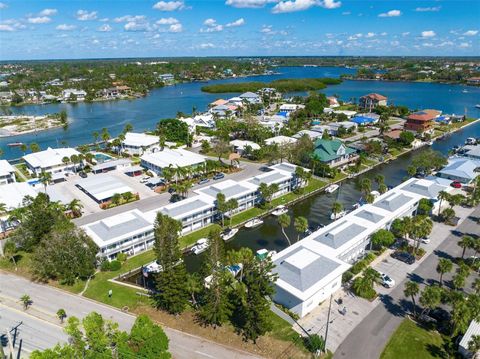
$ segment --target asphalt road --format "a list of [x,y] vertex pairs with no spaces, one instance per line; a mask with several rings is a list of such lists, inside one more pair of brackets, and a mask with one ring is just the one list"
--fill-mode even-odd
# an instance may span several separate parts
[[457,229],[444,240],[434,252],[428,256],[418,268],[410,274],[408,278],[397,284],[396,288],[390,292],[390,295],[386,295],[381,298],[383,304],[376,307],[349,335],[338,348],[333,357],[337,359],[344,358],[369,359],[379,358],[390,337],[404,318],[410,304],[409,299],[405,300],[403,293],[404,285],[406,281],[413,280],[422,285],[438,282],[438,275],[436,268],[439,258],[448,258],[461,256],[462,249],[457,244],[459,237],[466,234],[480,236],[480,226],[476,221],[480,216],[480,208],[477,208],[472,215],[463,221]]
[[[106,319],[110,319],[118,323],[121,330],[129,330],[135,320],[134,316],[85,298],[67,293],[48,286],[30,282],[27,279],[0,271],[0,336],[5,334],[7,328],[11,328],[21,322],[18,339],[23,339],[22,345],[25,350],[24,354],[28,355],[29,351],[37,349],[44,349],[54,346],[58,341],[62,342],[67,339],[55,314],[59,308],[63,308],[69,316],[74,316],[82,318],[93,311],[100,313]],[[166,333],[170,340],[170,351],[176,359],[230,358],[235,359],[251,359],[259,357],[240,351],[179,331],[164,327]],[[24,294],[28,294],[31,298],[33,303],[27,311],[23,311],[19,298]]]

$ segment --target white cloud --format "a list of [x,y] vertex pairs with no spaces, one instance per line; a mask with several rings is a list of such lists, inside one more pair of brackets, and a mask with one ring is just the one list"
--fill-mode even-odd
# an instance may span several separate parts
[[367,38],[371,38],[375,36],[375,33],[371,32],[369,32],[364,36]]
[[155,4],[154,3],[153,9],[155,9],[161,11],[172,11],[181,10],[185,8],[185,5],[183,1],[160,1]]
[[46,16],[41,16],[37,17],[31,17],[27,19],[28,22],[34,24],[45,24],[51,22],[51,18],[50,18]]
[[478,34],[478,30],[469,30],[464,33],[462,34],[465,36],[474,36]]
[[280,0],[226,0],[225,4],[233,7],[240,8],[261,8],[270,3],[276,3]]
[[223,25],[219,24],[217,24],[216,20],[212,18],[208,18],[210,19],[206,19],[203,24],[204,26],[205,24],[206,28],[202,28],[201,27],[200,32],[208,33],[215,32],[219,32],[223,31],[224,28]]
[[109,18],[102,18],[97,21],[104,22],[108,22],[109,20]]
[[12,32],[15,31],[14,27],[10,25],[4,24],[0,24],[0,31],[8,32]]
[[207,49],[216,47],[213,45],[215,44],[209,43],[201,43],[198,47],[201,49]]
[[464,42],[460,44],[459,47],[462,48],[468,48],[472,46],[468,43]]
[[97,39],[93,39],[92,41],[93,42],[91,43],[96,45],[100,43],[101,42]]
[[149,27],[148,24],[148,23],[143,22],[129,21],[131,22],[127,22],[124,26],[125,31],[147,31]]
[[341,2],[333,0],[289,0],[285,1],[281,1],[273,7],[272,12],[276,14],[281,13],[287,13],[307,10],[308,9],[314,6],[320,6],[328,9],[332,9],[337,8],[341,6]]
[[243,26],[245,24],[245,20],[242,18],[240,18],[232,22],[226,24],[225,26],[228,27],[236,27]]
[[420,12],[436,12],[440,11],[441,7],[442,6],[438,6],[436,7],[417,7],[415,10],[415,11]]
[[63,31],[70,31],[75,29],[76,27],[75,25],[61,24],[57,26],[56,25],[56,30]]
[[97,29],[97,31],[104,32],[108,32],[112,31],[113,28],[108,24],[105,24],[101,26]]
[[85,21],[94,20],[97,18],[97,11],[93,11],[89,12],[88,10],[78,10],[76,14],[76,16],[77,20],[81,21]]
[[4,9],[8,8],[8,5],[2,2],[0,2],[0,9]]
[[323,0],[319,2],[319,6],[323,7],[327,9],[333,9],[338,8],[341,6],[341,2],[340,1],[330,0]]
[[382,36],[385,36],[389,34],[387,32],[383,32],[379,34]]
[[411,33],[409,32],[404,32],[403,31],[402,36],[407,36]]
[[402,15],[402,12],[399,10],[391,10],[385,13],[382,13],[377,16],[381,17],[397,17]]
[[156,24],[159,25],[167,25],[178,24],[179,22],[179,20],[175,18],[171,17],[167,18],[162,18],[156,21]]
[[144,15],[125,15],[125,16],[114,18],[113,21],[118,23],[123,22],[131,22],[142,21],[146,20],[146,16]]
[[38,14],[41,16],[51,16],[57,14],[57,9],[54,9],[48,8],[43,10]]
[[169,30],[168,31],[172,33],[178,33],[183,31],[183,27],[182,24],[178,23],[177,24],[173,24],[169,26]]
[[424,38],[431,38],[436,36],[436,33],[432,30],[428,30],[426,31],[422,31],[421,33],[421,37]]
[[206,26],[215,26],[216,24],[216,20],[212,18],[208,18],[210,19],[207,19],[202,23]]
[[273,32],[272,27],[271,25],[263,25],[260,31],[262,33],[267,34],[271,34]]

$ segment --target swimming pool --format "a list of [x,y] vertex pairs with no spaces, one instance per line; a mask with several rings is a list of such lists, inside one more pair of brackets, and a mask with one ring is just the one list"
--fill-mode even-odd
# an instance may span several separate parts
[[94,156],[97,163],[103,163],[109,161],[113,159],[111,156],[101,153],[95,153]]

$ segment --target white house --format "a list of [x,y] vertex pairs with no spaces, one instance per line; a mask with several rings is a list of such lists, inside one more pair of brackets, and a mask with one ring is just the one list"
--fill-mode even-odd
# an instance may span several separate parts
[[336,110],[332,112],[336,114],[342,114],[346,115],[349,119],[356,115],[357,113],[356,111],[348,110]]
[[480,160],[473,159],[464,157],[452,157],[448,160],[448,164],[443,168],[437,172],[436,176],[446,179],[459,181],[463,183],[467,184],[473,181],[480,173]]
[[297,142],[297,139],[293,138],[294,137],[282,136],[277,136],[266,139],[265,141],[264,141],[266,145],[272,145],[276,144],[280,146],[293,144]]
[[16,172],[12,165],[6,160],[0,160],[0,185],[16,182],[15,172]]
[[212,114],[210,113],[204,113],[206,114],[201,114],[194,116],[195,125],[199,127],[214,128],[215,128],[215,121]]
[[279,170],[274,170],[258,175],[248,180],[248,182],[258,187],[263,183],[267,185],[276,184],[279,186],[279,190],[273,194],[272,198],[275,198],[290,192],[294,190],[297,182],[295,177],[293,173],[286,172]]
[[151,153],[144,154],[141,158],[141,166],[158,174],[161,175],[164,168],[171,167],[175,168],[191,166],[196,167],[205,165],[206,157],[183,149],[174,149],[164,148],[163,150]]
[[122,142],[122,150],[132,155],[141,155],[146,152],[150,152],[155,146],[159,144],[159,140],[158,136],[149,135],[144,133],[127,132],[125,135],[125,138]]
[[26,182],[12,182],[14,183],[5,184],[0,186],[0,203],[4,203],[7,210],[12,210],[18,208],[23,207],[23,201],[26,196],[31,196],[29,197],[35,198],[38,194],[32,186]]
[[72,89],[64,89],[62,92],[62,98],[65,100],[69,100],[72,94],[73,95],[75,96],[77,101],[84,101],[87,94],[84,90]]
[[262,103],[262,99],[258,94],[251,92],[245,92],[239,96],[241,99],[246,101],[252,104],[260,104]]
[[256,143],[251,141],[246,140],[242,140],[236,139],[237,140],[233,140],[229,143],[233,148],[234,152],[235,152],[241,155],[246,152],[245,151],[249,146],[251,150],[259,150],[260,146]]
[[281,112],[289,114],[298,110],[301,109],[305,108],[305,106],[301,104],[282,104],[279,108],[279,112]]
[[342,274],[354,263],[364,255],[370,242],[370,236],[379,229],[389,228],[394,219],[412,215],[416,210],[420,199],[425,198],[436,201],[439,192],[443,190],[450,191],[448,187],[429,180],[413,178],[402,183],[398,186],[378,197],[374,203],[362,206],[343,217],[318,230],[272,257],[275,267],[274,271],[280,276],[275,284],[276,288],[275,301],[302,317],[307,314],[340,288]]
[[32,173],[38,176],[42,172],[48,172],[52,174],[66,172],[70,172],[74,171],[74,167],[79,165],[76,162],[75,166],[72,162],[66,163],[62,160],[66,157],[70,159],[73,155],[79,156],[81,153],[73,148],[59,148],[53,149],[49,147],[47,150],[37,152],[25,155],[23,158],[27,166],[27,169]]

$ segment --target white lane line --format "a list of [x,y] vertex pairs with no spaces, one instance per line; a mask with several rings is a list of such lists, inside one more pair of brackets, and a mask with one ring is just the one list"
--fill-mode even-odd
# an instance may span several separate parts
[[196,351],[194,352],[201,355],[204,356],[211,358],[216,358],[213,356],[199,351]]

